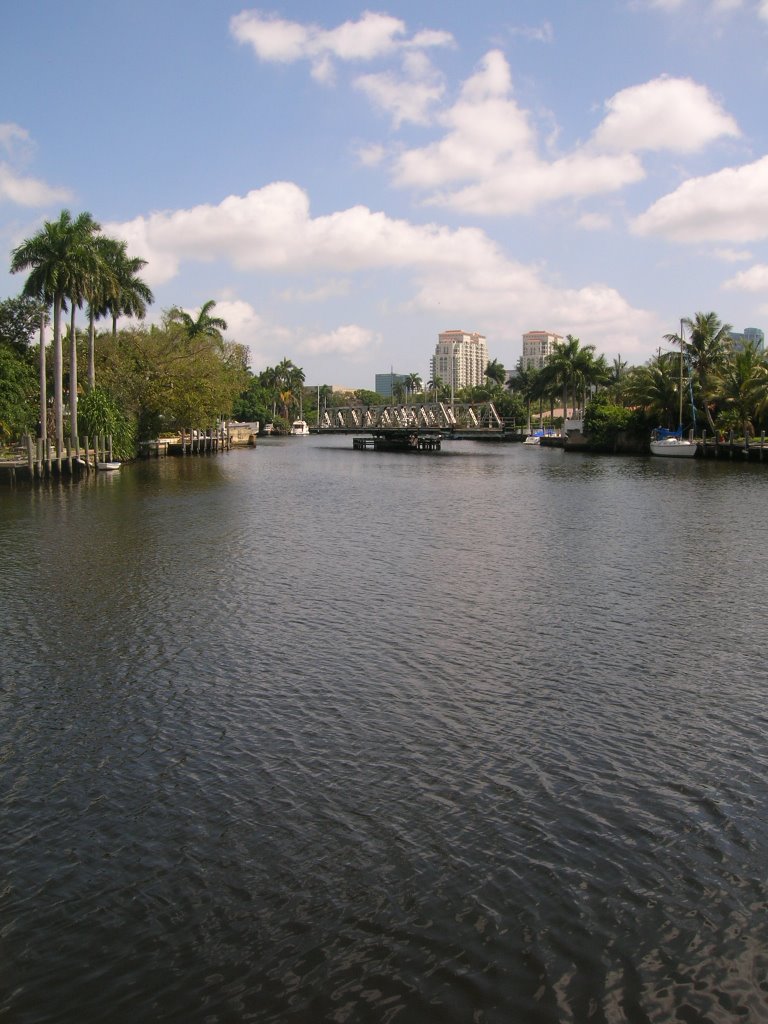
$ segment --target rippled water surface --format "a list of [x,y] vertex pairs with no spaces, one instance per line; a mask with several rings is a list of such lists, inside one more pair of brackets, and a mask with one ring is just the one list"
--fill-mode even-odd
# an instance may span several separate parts
[[419,1024],[550,1022],[768,1021],[768,678],[765,655],[768,565],[761,529],[768,501],[768,467],[603,458],[459,442],[422,456],[353,452],[348,438],[314,438],[265,441],[255,450],[139,464],[78,484],[0,489],[0,779],[0,1020],[12,1022],[340,1022]]

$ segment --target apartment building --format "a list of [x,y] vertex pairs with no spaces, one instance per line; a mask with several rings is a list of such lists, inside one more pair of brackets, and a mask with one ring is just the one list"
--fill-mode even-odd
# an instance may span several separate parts
[[461,330],[447,330],[439,334],[435,352],[430,361],[430,374],[433,381],[437,376],[448,386],[457,390],[461,388],[482,385],[485,381],[485,371],[488,364],[488,355],[486,337],[476,332],[468,332]]
[[547,357],[553,353],[555,342],[562,342],[563,337],[552,332],[542,331],[530,331],[523,334],[522,369],[540,369],[545,365]]

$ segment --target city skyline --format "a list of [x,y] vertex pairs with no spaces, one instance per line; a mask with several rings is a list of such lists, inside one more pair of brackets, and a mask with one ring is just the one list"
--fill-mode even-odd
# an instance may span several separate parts
[[430,1],[389,3],[376,10],[337,0],[321,8],[302,0],[262,9],[228,1],[191,8],[179,1],[56,5],[52,0],[31,0],[6,12],[0,50],[4,103],[0,119],[0,236],[8,258],[0,271],[0,298],[18,294],[24,280],[7,272],[11,249],[64,209],[90,211],[107,233],[127,240],[131,254],[149,260],[144,276],[156,295],[150,321],[174,304],[195,312],[210,298],[229,325],[228,338],[248,345],[254,372],[287,356],[305,369],[307,381],[362,387],[386,366],[427,375],[435,339],[448,329],[486,336],[490,355],[511,370],[522,354],[522,334],[535,330],[575,336],[609,358],[645,363],[682,318],[713,309],[738,332],[764,327],[768,314],[768,138],[762,106],[768,75],[768,0],[601,0],[587,7],[558,1],[483,2],[458,11]]

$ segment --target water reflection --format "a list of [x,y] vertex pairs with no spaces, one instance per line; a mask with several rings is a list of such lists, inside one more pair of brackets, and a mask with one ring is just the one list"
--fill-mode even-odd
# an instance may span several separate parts
[[108,483],[4,493],[1,525],[5,658],[0,671],[3,855],[8,869],[0,954],[1,1012],[17,1020],[493,1021],[763,1019],[766,943],[766,720],[759,622],[768,576],[753,530],[765,500],[762,468],[587,457],[458,442],[434,458],[351,452],[348,439],[310,438],[207,458],[169,459],[125,468]]

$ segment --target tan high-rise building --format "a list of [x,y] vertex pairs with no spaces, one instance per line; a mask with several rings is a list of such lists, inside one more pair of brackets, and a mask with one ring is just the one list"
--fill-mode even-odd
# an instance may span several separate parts
[[432,379],[439,377],[447,386],[457,390],[461,388],[482,385],[485,381],[485,373],[488,363],[488,354],[485,336],[475,332],[466,332],[462,330],[449,330],[440,333],[435,352],[430,362],[430,370]]
[[523,341],[522,364],[523,369],[541,369],[546,363],[547,358],[554,350],[554,344],[563,340],[562,336],[546,331],[530,331],[523,334]]

